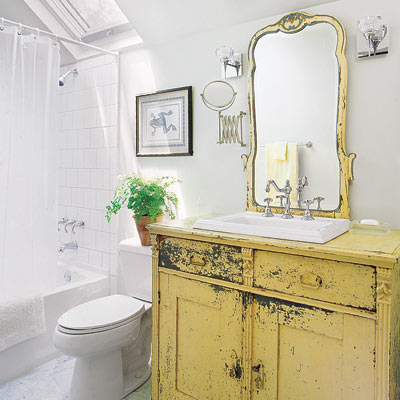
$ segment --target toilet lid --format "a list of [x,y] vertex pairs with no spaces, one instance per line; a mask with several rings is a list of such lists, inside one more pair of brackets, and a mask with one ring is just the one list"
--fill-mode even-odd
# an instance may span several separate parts
[[112,327],[116,325],[120,326],[125,322],[131,321],[137,317],[141,316],[145,310],[145,306],[143,302],[137,299],[128,296],[120,295],[113,295],[96,299],[79,305],[71,309],[62,315],[58,320],[58,325],[64,328],[76,330],[94,330],[101,328]]

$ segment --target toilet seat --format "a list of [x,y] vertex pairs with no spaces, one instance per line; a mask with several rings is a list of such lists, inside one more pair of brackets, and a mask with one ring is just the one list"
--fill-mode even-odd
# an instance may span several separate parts
[[89,334],[107,331],[133,322],[140,319],[145,310],[145,304],[139,300],[128,296],[120,295],[113,295],[96,299],[79,305],[71,309],[62,315],[58,320],[58,324],[57,329],[61,332],[74,335]]

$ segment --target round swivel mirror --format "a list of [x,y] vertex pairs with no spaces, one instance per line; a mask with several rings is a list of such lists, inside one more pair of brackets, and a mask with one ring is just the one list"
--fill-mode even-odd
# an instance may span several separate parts
[[232,86],[228,83],[220,80],[216,80],[208,83],[204,88],[201,97],[205,105],[212,110],[217,111],[223,111],[229,108],[234,102],[237,94]]

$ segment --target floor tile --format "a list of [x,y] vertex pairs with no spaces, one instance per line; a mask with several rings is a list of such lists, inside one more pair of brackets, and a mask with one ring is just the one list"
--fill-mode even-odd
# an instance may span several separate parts
[[[40,366],[34,369],[25,375],[12,381],[0,386],[0,400],[69,400],[69,391],[75,360],[72,358],[64,356],[51,361]],[[125,398],[127,400],[151,400],[151,378],[140,387]]]

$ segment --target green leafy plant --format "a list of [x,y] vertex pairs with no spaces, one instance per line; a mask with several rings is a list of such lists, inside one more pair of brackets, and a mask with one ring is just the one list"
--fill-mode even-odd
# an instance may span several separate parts
[[156,216],[165,212],[174,220],[175,214],[171,206],[177,207],[178,201],[176,194],[167,190],[172,185],[181,181],[168,176],[152,179],[146,179],[134,174],[127,174],[120,177],[121,183],[116,189],[110,205],[106,206],[107,211],[106,216],[108,223],[111,219],[111,216],[118,213],[122,207],[126,207],[134,212],[137,222],[143,216],[150,216],[152,221],[156,222]]

